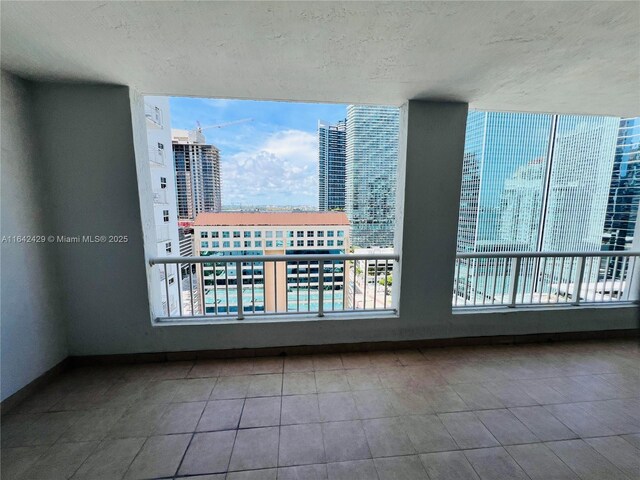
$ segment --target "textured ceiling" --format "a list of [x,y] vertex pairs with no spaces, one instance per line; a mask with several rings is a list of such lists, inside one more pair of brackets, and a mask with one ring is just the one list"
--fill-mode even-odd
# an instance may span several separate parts
[[400,104],[410,98],[468,101],[476,109],[623,115],[640,114],[640,2],[257,2],[1,2],[1,67],[27,78],[106,82],[129,85],[144,93],[220,97],[352,103]]

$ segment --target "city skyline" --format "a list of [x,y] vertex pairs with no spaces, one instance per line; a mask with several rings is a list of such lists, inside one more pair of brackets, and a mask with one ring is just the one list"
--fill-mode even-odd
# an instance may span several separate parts
[[220,150],[221,164],[223,208],[228,204],[250,207],[257,205],[281,205],[318,206],[318,146],[317,129],[319,118],[331,123],[346,118],[346,104],[324,104],[178,97],[170,97],[172,128],[190,130],[195,128],[198,121],[202,126],[219,125],[246,119],[252,120],[222,128],[205,129],[206,142],[214,145]]

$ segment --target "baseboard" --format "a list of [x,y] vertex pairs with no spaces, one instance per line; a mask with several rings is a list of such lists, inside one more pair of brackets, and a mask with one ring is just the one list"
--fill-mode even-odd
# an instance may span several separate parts
[[41,389],[50,383],[58,376],[70,368],[71,368],[73,362],[71,357],[66,357],[66,358],[19,390],[5,399],[0,404],[0,411],[3,415],[10,412],[15,407],[32,394]]
[[460,346],[509,345],[532,343],[541,343],[629,338],[639,338],[639,330],[635,329],[616,330],[551,333],[540,333],[524,335],[511,335],[433,339],[402,341],[376,342],[329,344],[256,348],[230,349],[167,352],[104,355],[76,356],[70,358],[73,366],[80,366],[110,364],[121,364],[192,360],[211,358],[240,358],[255,357],[357,352],[425,348],[434,348]]

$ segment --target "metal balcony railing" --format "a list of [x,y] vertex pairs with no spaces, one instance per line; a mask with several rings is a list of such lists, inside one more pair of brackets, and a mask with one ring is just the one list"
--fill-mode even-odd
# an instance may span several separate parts
[[519,253],[504,252],[496,253],[460,253],[456,255],[452,304],[454,308],[503,306],[509,307],[542,305],[546,306],[620,303],[637,301],[639,264],[637,265],[640,252],[621,251],[609,252]]
[[319,317],[336,314],[369,312],[378,313],[395,313],[396,309],[391,296],[391,281],[393,268],[400,259],[396,254],[367,254],[309,255],[296,255],[207,256],[195,257],[162,257],[150,259],[150,266],[161,269],[164,273],[177,271],[178,266],[189,265],[187,277],[176,276],[179,291],[183,292],[183,302],[179,302],[179,316],[173,315],[163,306],[163,316],[157,320],[200,320],[204,318],[227,318],[239,320],[251,317],[264,317],[286,315],[313,315]]

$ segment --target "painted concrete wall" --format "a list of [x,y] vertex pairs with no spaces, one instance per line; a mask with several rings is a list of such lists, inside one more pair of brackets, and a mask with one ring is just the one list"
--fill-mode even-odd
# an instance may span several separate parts
[[[0,308],[1,366],[1,396],[3,400],[56,365],[67,356],[66,330],[61,312],[52,252],[54,245],[50,243],[10,243],[6,237],[1,245],[2,268],[0,276],[1,294]],[[49,211],[44,206],[44,177],[32,121],[31,94],[29,84],[10,74],[2,71],[0,117],[2,145],[0,172],[2,213],[1,218],[1,235],[5,237],[28,235],[48,236],[50,232],[47,220]]]
[[[157,248],[149,229],[153,229],[153,207],[146,197],[152,193],[148,170],[146,135],[142,96],[121,87],[42,84],[36,88],[37,127],[42,133],[42,150],[50,169],[51,195],[49,202],[57,232],[67,234],[120,234],[130,236],[127,244],[60,244],[59,254],[69,326],[70,354],[83,355],[395,340],[625,328],[633,328],[637,322],[637,308],[563,310],[554,312],[516,311],[497,314],[452,314],[450,304],[463,147],[467,106],[463,104],[411,101],[403,109],[398,208],[404,215],[402,254],[407,260],[400,274],[402,289],[399,318],[343,320],[329,319],[280,323],[252,323],[248,319],[238,324],[158,327],[152,326],[148,300],[159,294],[147,288],[147,278],[153,273],[146,260]],[[135,172],[141,177],[139,188]]]

